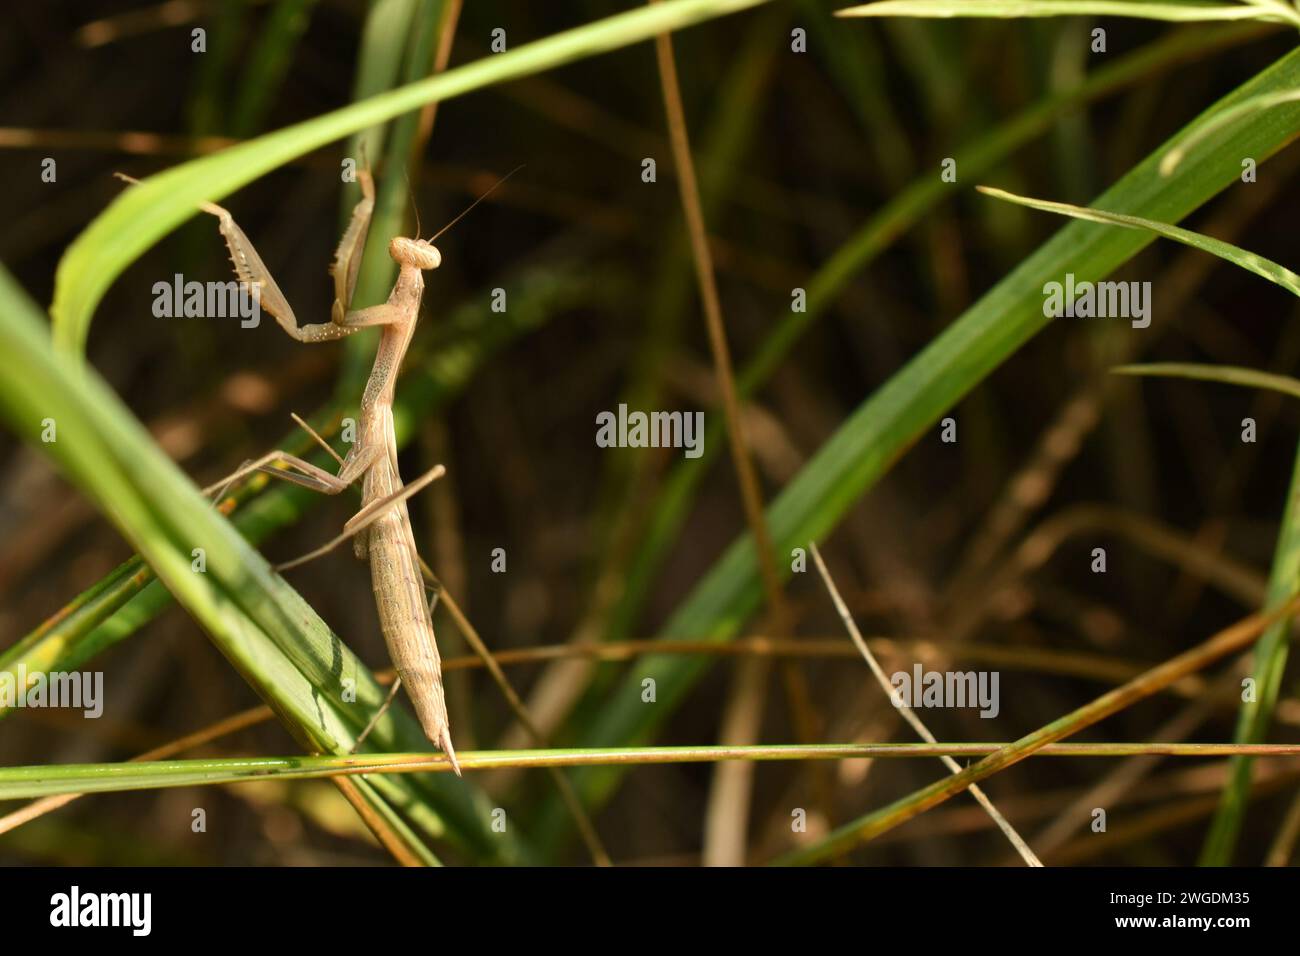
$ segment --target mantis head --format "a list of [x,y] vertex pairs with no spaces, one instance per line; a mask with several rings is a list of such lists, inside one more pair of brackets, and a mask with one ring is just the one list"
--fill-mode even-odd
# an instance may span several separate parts
[[432,242],[449,229],[514,173],[524,167],[520,166],[499,180],[489,189],[472,202],[468,207],[429,239],[396,237],[389,242],[389,255],[401,266],[411,265],[423,271],[437,269],[441,263],[441,254]]
[[414,239],[398,237],[391,240],[389,244],[389,255],[400,265],[411,265],[421,270],[436,270],[441,264],[441,253],[430,241],[418,238]]

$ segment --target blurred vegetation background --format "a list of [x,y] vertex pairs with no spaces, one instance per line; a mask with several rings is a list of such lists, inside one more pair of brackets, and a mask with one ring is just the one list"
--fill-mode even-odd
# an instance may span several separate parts
[[[402,469],[409,479],[441,461],[449,476],[410,504],[420,549],[493,651],[654,638],[747,523],[721,434],[696,485],[675,493],[680,451],[597,448],[596,414],[616,408],[699,410],[721,425],[720,400],[676,185],[653,43],[644,43],[442,103],[413,130],[406,172],[379,158],[379,180],[397,183],[395,222],[428,236],[516,165],[525,167],[440,240],[412,356]],[[776,358],[745,407],[746,437],[767,502],[787,486],[857,406],[1063,224],[975,193],[978,182],[1084,206],[1207,106],[1286,54],[1295,36],[1277,25],[1178,25],[1086,17],[1027,21],[836,21],[832,2],[779,2],[675,33],[676,59],[732,357],[741,374],[757,355]],[[1217,362],[1290,373],[1300,356],[1295,305],[1283,291],[1192,249],[1156,242],[1115,276],[1154,283],[1154,325],[1140,334],[1120,322],[1058,320],[1016,352],[954,409],[956,445],[929,427],[873,489],[854,503],[823,547],[838,584],[886,666],[1000,670],[1002,705],[996,721],[958,710],[923,714],[940,741],[1012,741],[1259,608],[1286,498],[1300,410],[1283,396],[1176,381],[1115,380],[1106,369],[1128,360]],[[122,189],[114,170],[142,178],[199,154],[336,109],[357,95],[369,4],[355,0],[52,2],[14,6],[0,40],[0,259],[38,303],[51,302],[56,265],[69,243]],[[87,358],[200,486],[287,440],[290,412],[332,422],[369,367],[374,340],[302,347],[271,324],[153,316],[155,281],[229,279],[227,255],[210,217],[195,216],[121,275],[97,309]],[[2,863],[377,864],[390,860],[329,782],[263,783],[92,796],[0,835]],[[758,862],[792,845],[791,809],[806,808],[814,835],[938,779],[937,760],[769,763],[720,773],[713,764],[638,766],[592,813],[603,844],[617,863]],[[811,564],[784,584],[785,614],[749,617],[740,634],[802,640],[807,649],[765,669],[746,655],[699,655],[708,673],[665,708],[657,744],[912,740],[848,642]],[[1036,758],[987,780],[984,790],[1049,864],[1169,865],[1195,862],[1229,773],[1227,760]],[[0,765],[119,761],[256,705],[259,699],[183,611],[170,605],[85,666],[105,671],[106,714],[93,722],[59,710],[10,712],[0,728]],[[130,557],[132,549],[39,453],[0,434],[0,654]],[[346,210],[336,143],[284,166],[225,199],[303,321],[325,321],[333,290],[325,274]],[[1300,152],[1285,151],[1191,217],[1188,225],[1290,264]],[[1017,861],[985,813],[964,794],[849,856],[869,864],[1003,864]],[[601,700],[637,666],[620,659],[582,668],[571,661],[513,661],[506,673],[561,747],[602,720]],[[1222,667],[1088,729],[1080,741],[1232,740],[1234,692],[1210,694]],[[530,745],[499,693],[441,607],[435,616],[458,751]],[[374,668],[387,667],[366,567],[342,549],[286,576],[331,627]],[[448,50],[450,67],[491,55],[492,30],[503,27],[510,48],[635,6],[598,0],[563,4],[465,3]],[[1233,861],[1256,864],[1290,853],[1300,767],[1260,760]],[[536,862],[586,863],[584,845],[547,816],[554,781],[537,770],[472,775],[524,834],[539,833]],[[284,509],[261,551],[285,561],[334,536],[356,503],[278,490]],[[301,753],[278,724],[263,723],[205,746],[200,755]],[[390,83],[428,74],[437,46],[404,29],[387,39],[405,58]],[[789,349],[772,352],[796,288],[812,288],[819,308]],[[1300,714],[1292,668],[1268,739],[1295,743]],[[1108,807],[1108,832],[1088,832],[1092,805]],[[958,157],[956,184],[939,180],[944,158]],[[1245,416],[1258,420],[1258,442],[1240,441]],[[207,833],[190,831],[195,806],[207,808]],[[1107,573],[1089,570],[1096,546],[1107,548]],[[207,53],[191,52],[193,28],[206,29]],[[41,182],[44,158],[57,160],[57,182]],[[807,53],[792,51],[793,29],[807,30]],[[1099,804],[1092,787],[1125,774]],[[657,160],[657,182],[642,182],[644,158]],[[496,288],[507,294],[506,314],[489,310]],[[506,573],[491,571],[494,548],[506,551]],[[1089,49],[1100,24],[1107,50]]]

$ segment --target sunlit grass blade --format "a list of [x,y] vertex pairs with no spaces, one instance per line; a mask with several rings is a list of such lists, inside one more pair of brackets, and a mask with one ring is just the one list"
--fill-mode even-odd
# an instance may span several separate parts
[[1300,14],[1283,3],[1253,4],[1221,4],[1197,2],[1146,2],[1142,0],[881,0],[877,2],[837,10],[835,15],[843,17],[978,18],[1003,18],[1012,19],[1069,16],[1114,16],[1177,22],[1231,21],[1252,19],[1300,24]]
[[1288,269],[1268,259],[1226,242],[1166,223],[1131,215],[1020,196],[1003,190],[985,186],[977,186],[981,193],[1016,204],[1082,220],[1148,230],[1156,234],[1217,256],[1271,281],[1295,295],[1300,296],[1300,276]]
[[[116,792],[249,782],[265,778],[298,779],[367,775],[374,779],[403,774],[452,772],[445,757],[424,752],[363,755],[286,757],[206,758],[91,764],[66,764],[0,768],[0,800],[33,799],[70,794]],[[1007,749],[1007,743],[839,743],[803,745],[690,746],[467,751],[457,755],[465,771],[615,765],[661,765],[741,760],[765,762],[778,761],[964,758],[985,757]],[[1052,743],[1035,749],[1034,756],[1056,758],[1105,758],[1157,755],[1190,758],[1208,758],[1248,754],[1253,757],[1300,757],[1300,744],[1241,745],[1206,743],[1096,743]]]

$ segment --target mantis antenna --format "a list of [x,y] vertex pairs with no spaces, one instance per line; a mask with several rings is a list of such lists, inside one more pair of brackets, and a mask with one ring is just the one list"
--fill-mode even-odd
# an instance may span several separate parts
[[507,180],[524,167],[523,163],[499,179],[486,191],[436,233],[427,240],[431,243],[447,231]]

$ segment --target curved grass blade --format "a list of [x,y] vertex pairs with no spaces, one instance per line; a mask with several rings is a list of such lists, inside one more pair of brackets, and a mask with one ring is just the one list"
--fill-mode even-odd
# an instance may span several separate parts
[[95,308],[114,279],[151,246],[178,225],[198,214],[198,203],[218,200],[262,175],[310,151],[420,107],[613,50],[722,15],[766,3],[771,0],[674,0],[618,14],[482,59],[226,149],[173,167],[120,194],[74,241],[59,263],[51,312],[57,347],[82,354]]
[[1293,377],[1241,367],[1192,363],[1145,363],[1120,366],[1110,369],[1113,374],[1137,376],[1185,378],[1269,390],[1300,398],[1300,380]]
[[1012,19],[1069,16],[1115,16],[1175,22],[1205,22],[1247,20],[1251,19],[1300,25],[1300,13],[1282,3],[1238,4],[1220,4],[1196,2],[1151,2],[1123,0],[881,0],[877,2],[837,10],[835,15],[847,18],[874,17],[947,18],[1003,18]]
[[1268,259],[1221,240],[1172,225],[1136,216],[1062,203],[1029,198],[991,187],[977,186],[978,192],[1016,204],[1078,219],[1130,228],[1145,229],[1188,246],[1208,252],[1271,281],[1295,295],[1300,296],[1300,276],[1288,269]]

